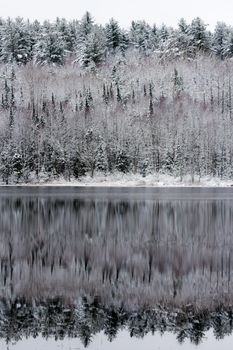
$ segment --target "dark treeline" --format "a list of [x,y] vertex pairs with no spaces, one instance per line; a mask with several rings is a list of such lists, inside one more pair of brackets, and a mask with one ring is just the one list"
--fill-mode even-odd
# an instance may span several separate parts
[[66,337],[79,339],[86,348],[92,341],[94,336],[103,331],[109,342],[116,338],[120,331],[127,329],[131,337],[142,338],[149,334],[170,332],[176,334],[177,340],[181,345],[188,340],[194,345],[198,345],[204,341],[206,332],[212,329],[216,339],[219,340],[232,334],[233,328],[233,317],[231,308],[219,308],[211,312],[196,310],[189,306],[182,309],[177,309],[176,312],[163,308],[155,308],[152,310],[143,310],[131,312],[127,311],[122,308],[114,308],[110,306],[102,306],[97,297],[90,301],[83,297],[78,306],[68,305],[58,298],[35,305],[29,304],[22,299],[17,300],[12,305],[3,299],[1,303],[0,325],[0,339],[4,340],[8,343],[18,341],[25,337],[31,337],[35,338],[40,335],[45,338],[52,337],[58,340],[62,340]]

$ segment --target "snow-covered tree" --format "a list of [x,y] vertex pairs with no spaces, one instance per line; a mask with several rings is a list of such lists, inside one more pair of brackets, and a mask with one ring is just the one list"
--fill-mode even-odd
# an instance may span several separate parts
[[181,33],[187,34],[188,32],[189,27],[184,18],[181,18],[178,23],[178,28]]
[[106,37],[106,41],[107,47],[110,52],[115,53],[117,49],[121,46],[122,36],[121,30],[117,21],[116,21],[112,18],[108,24],[107,24],[105,29]]
[[226,51],[226,44],[229,34],[229,29],[226,25],[225,23],[219,22],[218,22],[215,28],[215,30],[213,36],[212,49],[216,55],[222,59],[223,59]]
[[194,19],[193,19],[188,29],[188,33],[191,37],[193,41],[193,45],[195,48],[204,52],[208,51],[208,50],[210,46],[210,39],[206,29],[207,25],[198,17]]
[[51,26],[49,26],[49,27],[43,30],[34,48],[34,62],[40,64],[44,65],[45,64],[56,64],[60,65],[64,63],[65,59],[65,45],[63,40],[59,33],[56,29]]
[[135,22],[133,21],[131,26],[130,33],[130,41],[134,48],[138,49],[143,52],[147,52],[151,47],[150,46],[150,37],[151,29],[149,25],[144,21],[139,21]]
[[72,53],[74,50],[75,52],[77,37],[77,25],[75,21],[73,21],[69,23],[66,19],[62,18],[63,19],[57,18],[56,20],[55,27],[60,35],[60,37],[63,43],[64,43],[64,47],[67,52]]
[[14,21],[8,18],[2,27],[1,36],[1,59],[5,62],[9,62],[26,63],[31,60],[33,54],[32,49],[33,51],[33,40],[31,31],[31,27],[29,23],[25,23],[22,18],[16,18]]
[[88,35],[92,32],[94,24],[94,21],[89,11],[88,13],[88,10],[82,18],[78,29],[79,41],[85,41]]
[[233,57],[233,30],[231,29],[230,29],[228,34],[225,38],[223,43],[223,47],[222,52],[223,57],[229,58]]
[[105,46],[103,34],[99,29],[95,29],[95,30],[87,35],[85,41],[82,42],[78,47],[78,59],[82,66],[87,67],[95,67],[99,65],[104,61],[105,53]]

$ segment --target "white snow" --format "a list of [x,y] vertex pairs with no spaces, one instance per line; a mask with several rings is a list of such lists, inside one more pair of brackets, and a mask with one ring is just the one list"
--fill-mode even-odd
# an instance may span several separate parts
[[117,173],[105,175],[101,173],[96,173],[94,177],[88,176],[83,177],[79,179],[72,179],[69,181],[63,178],[49,180],[42,176],[39,181],[32,177],[29,183],[10,184],[10,185],[41,186],[64,186],[97,187],[233,187],[233,180],[227,179],[222,179],[215,177],[209,177],[207,176],[200,179],[197,176],[192,183],[191,176],[185,176],[181,181],[179,177],[175,177],[165,174],[151,174],[145,177],[139,174],[131,174],[133,173],[124,174],[119,172]]

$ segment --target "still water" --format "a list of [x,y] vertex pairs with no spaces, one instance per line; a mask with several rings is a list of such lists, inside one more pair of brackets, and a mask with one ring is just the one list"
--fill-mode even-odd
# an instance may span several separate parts
[[[2,187],[0,193],[0,339],[0,349],[82,349],[86,346],[90,349],[192,349],[198,345],[198,349],[215,349],[221,345],[228,349],[232,343],[233,315],[229,305],[233,305],[233,188],[208,189],[190,188],[169,189],[153,188],[114,188]],[[56,306],[50,306],[57,299]]]

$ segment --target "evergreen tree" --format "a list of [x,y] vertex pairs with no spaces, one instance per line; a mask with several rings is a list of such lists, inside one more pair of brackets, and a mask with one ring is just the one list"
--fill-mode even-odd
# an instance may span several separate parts
[[105,55],[105,47],[102,34],[99,30],[96,30],[87,35],[86,39],[78,48],[78,59],[82,66],[87,67],[92,66],[90,67],[95,67],[99,65],[103,62]]
[[153,25],[153,26],[150,32],[149,43],[150,43],[149,46],[150,46],[152,50],[154,50],[158,49],[159,45],[159,30],[156,25]]
[[121,46],[122,35],[118,22],[113,19],[111,19],[109,23],[110,24],[107,24],[105,29],[106,37],[106,41],[107,47],[110,52],[115,53],[117,49]]
[[225,47],[229,34],[229,30],[225,23],[219,22],[218,22],[215,28],[214,34],[213,37],[212,49],[216,55],[222,59],[223,59],[226,51]]
[[146,52],[148,52],[149,49],[151,49],[150,42],[150,37],[151,29],[149,25],[144,21],[139,21],[135,22],[133,21],[131,26],[130,33],[130,39],[131,43],[133,46],[141,51]]
[[179,97],[181,92],[183,89],[183,79],[179,74],[177,69],[175,67],[174,71],[173,82],[173,87],[174,95],[175,97]]
[[121,37],[119,46],[122,53],[124,55],[126,51],[129,47],[130,43],[129,36],[127,32],[122,30],[121,33]]
[[47,64],[56,64],[60,65],[64,63],[65,59],[65,46],[63,41],[58,31],[51,26],[50,26],[46,29],[44,29],[40,36],[40,37],[35,46],[34,51],[34,59],[35,63],[38,63],[42,65]]
[[31,29],[30,25],[25,23],[22,18],[18,18],[14,21],[9,18],[2,27],[1,38],[1,59],[5,62],[9,62],[26,63],[31,60],[33,54],[32,50],[33,50],[32,36]]
[[108,168],[108,164],[107,157],[106,146],[102,138],[100,138],[99,145],[97,150],[96,161],[96,169],[100,171],[105,173],[106,175]]
[[188,29],[188,33],[191,37],[193,41],[193,45],[196,49],[204,52],[208,51],[209,47],[210,47],[210,43],[208,34],[206,30],[207,25],[198,17],[191,22],[191,24]]
[[169,37],[169,30],[168,28],[164,23],[159,30],[159,38],[161,46],[162,44],[162,43],[166,42]]
[[75,24],[74,22],[70,23],[67,22],[64,18],[62,19],[57,18],[55,25],[56,28],[64,45],[64,49],[68,52],[70,53],[74,51],[75,49],[76,41],[77,37]]
[[86,165],[84,161],[81,156],[80,151],[79,153],[76,149],[75,151],[72,155],[71,160],[71,164],[73,176],[76,178],[78,178],[85,175],[86,173]]
[[229,58],[233,57],[233,30],[231,29],[228,35],[225,39],[223,45],[223,57]]
[[92,31],[94,26],[94,22],[92,17],[90,13],[87,11],[83,17],[80,23],[78,31],[79,37],[79,41],[85,41],[88,36],[89,35],[90,35]]
[[130,167],[130,161],[129,157],[125,151],[126,150],[121,149],[118,153],[117,155],[116,162],[116,169],[121,172],[126,173],[129,171]]
[[189,27],[184,18],[181,18],[178,23],[178,28],[181,33],[185,34],[189,33],[188,32]]

